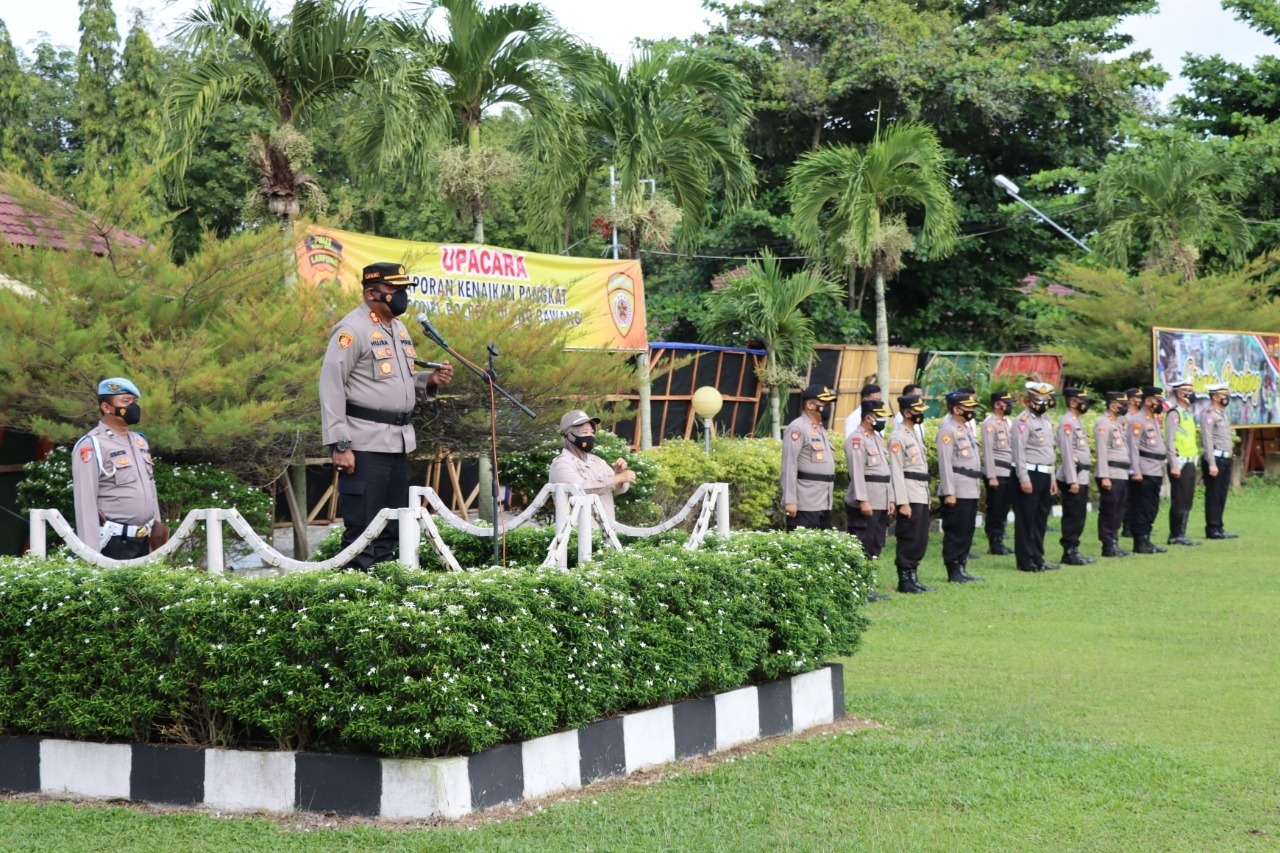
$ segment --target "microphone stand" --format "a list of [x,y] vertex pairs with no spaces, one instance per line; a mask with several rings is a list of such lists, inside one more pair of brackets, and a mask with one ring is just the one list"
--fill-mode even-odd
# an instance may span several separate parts
[[497,382],[495,359],[501,353],[493,343],[487,344],[488,360],[488,369],[483,369],[452,348],[429,321],[425,314],[419,314],[418,319],[427,337],[455,358],[488,385],[490,390],[491,446],[492,457],[491,496],[493,512],[493,565],[501,565],[500,557],[499,524],[501,518],[499,496],[499,474],[497,460],[496,395],[501,395],[531,419],[536,418],[536,413],[513,396]]

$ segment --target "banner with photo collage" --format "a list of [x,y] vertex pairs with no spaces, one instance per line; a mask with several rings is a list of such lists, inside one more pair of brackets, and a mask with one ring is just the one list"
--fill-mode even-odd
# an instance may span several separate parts
[[1210,385],[1225,382],[1230,386],[1229,420],[1235,427],[1266,427],[1280,424],[1280,334],[1231,331],[1173,329],[1153,327],[1154,382],[1167,389],[1181,379],[1190,379],[1195,389],[1193,410],[1197,419],[1209,404],[1205,389]]

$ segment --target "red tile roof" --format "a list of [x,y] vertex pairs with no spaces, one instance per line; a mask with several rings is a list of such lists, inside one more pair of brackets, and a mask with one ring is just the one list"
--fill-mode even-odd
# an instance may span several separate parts
[[[24,205],[18,198],[0,191],[0,241],[15,245],[61,249],[87,249],[98,255],[107,254],[108,244],[99,225],[92,218],[69,203],[48,195],[36,205]],[[145,245],[145,241],[125,231],[109,229],[113,239],[126,246],[136,248]]]

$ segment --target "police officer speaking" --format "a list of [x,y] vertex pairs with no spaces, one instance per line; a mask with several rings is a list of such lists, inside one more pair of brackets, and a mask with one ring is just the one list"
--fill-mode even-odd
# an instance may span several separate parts
[[[415,347],[404,324],[396,318],[408,308],[407,286],[412,283],[401,264],[382,262],[364,267],[362,274],[363,305],[350,312],[334,326],[322,366],[319,383],[323,442],[331,448],[333,463],[338,472],[339,511],[345,524],[342,548],[348,547],[360,536],[381,509],[406,507],[408,498],[408,453],[416,448],[416,439],[410,422],[416,397],[433,400],[436,387],[451,381],[454,370],[446,361],[429,374],[417,371]],[[347,567],[363,570],[392,557],[398,545],[398,524],[392,521]]]
[[101,422],[77,442],[73,450],[72,468],[77,536],[91,549],[107,557],[120,560],[136,559],[150,554],[152,533],[163,529],[161,538],[167,538],[167,529],[160,524],[160,512],[153,472],[153,460],[147,437],[129,428],[139,423],[141,417],[140,390],[126,378],[110,378],[99,383],[97,391]]
[[799,528],[829,528],[835,478],[835,459],[829,436],[823,422],[824,411],[836,398],[836,394],[822,384],[811,384],[801,393],[801,413],[784,429],[781,470],[781,489],[787,531]]

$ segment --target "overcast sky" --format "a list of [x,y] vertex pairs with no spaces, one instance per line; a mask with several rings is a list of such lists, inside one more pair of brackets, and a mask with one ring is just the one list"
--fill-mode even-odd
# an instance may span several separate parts
[[[1178,76],[1185,53],[1219,54],[1249,66],[1258,55],[1276,52],[1276,43],[1232,18],[1215,0],[1162,0],[1158,14],[1127,19],[1122,28],[1136,38],[1136,48],[1151,50],[1156,60],[1175,76],[1162,95],[1163,100],[1186,89]],[[616,61],[625,62],[633,38],[684,37],[706,29],[707,12],[694,0],[544,0],[565,28],[608,52]],[[74,47],[78,42],[78,6],[76,0],[4,0],[0,18],[7,24],[16,47],[29,53],[40,32],[48,32],[54,42]],[[123,34],[136,7],[147,13],[152,35],[166,34],[195,0],[116,0],[115,7]],[[372,0],[366,5],[381,12],[412,6],[401,0]],[[269,0],[277,8],[288,8],[288,0]]]

